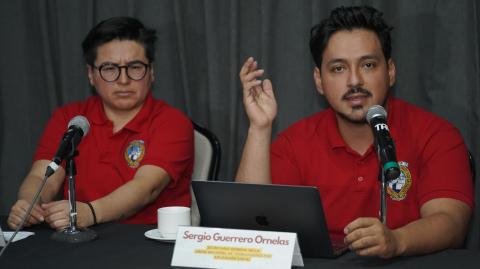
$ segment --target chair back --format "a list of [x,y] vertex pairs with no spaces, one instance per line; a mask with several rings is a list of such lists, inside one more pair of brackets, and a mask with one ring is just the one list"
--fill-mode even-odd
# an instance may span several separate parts
[[220,143],[217,137],[210,131],[202,127],[195,123],[193,123],[194,127],[194,135],[195,157],[195,162],[192,175],[192,180],[217,180],[220,162],[220,158],[221,150]]
[[[219,171],[221,151],[220,143],[217,137],[209,130],[200,126],[194,122],[192,122],[194,127],[194,145],[195,161],[192,176],[192,180],[217,180]],[[200,223],[200,217],[195,197],[191,188],[192,203],[191,208],[191,218],[192,226],[198,226]]]
[[[464,241],[464,248],[471,248],[476,250],[480,249],[480,215],[475,207],[472,213],[468,229],[467,235]],[[468,155],[472,177],[473,188],[474,196],[474,201],[475,203],[476,173],[476,166],[475,159],[471,151],[468,151]]]
[[475,186],[476,174],[476,169],[475,160],[471,152],[469,151],[468,150],[468,155],[469,159],[471,172],[472,174],[472,181]]

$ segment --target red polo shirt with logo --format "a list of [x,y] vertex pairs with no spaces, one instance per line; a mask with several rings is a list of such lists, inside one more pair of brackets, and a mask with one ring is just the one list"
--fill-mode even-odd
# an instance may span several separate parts
[[[163,101],[154,99],[149,93],[139,113],[118,132],[113,133],[113,123],[106,117],[100,97],[96,96],[89,97],[86,101],[71,104],[56,110],[47,125],[41,138],[33,160],[48,160],[52,159],[70,120],[77,115],[84,115],[90,123],[90,129],[88,133],[82,140],[78,148],[79,156],[75,158],[77,172],[75,180],[77,201],[92,201],[102,198],[131,180],[141,165],[154,165],[162,168],[169,174],[171,181],[160,194],[155,201],[124,221],[128,223],[139,223],[152,224],[157,222],[157,208],[167,206],[191,206],[190,183],[194,159],[193,128],[191,122],[183,113],[171,107]],[[64,194],[67,199],[68,181],[64,183]]]
[[[297,122],[279,135],[272,145],[271,152],[271,167],[272,183],[279,184],[316,186],[319,190],[330,234],[335,237],[341,236],[346,225],[360,217],[378,217],[380,205],[379,163],[373,144],[363,156],[351,149],[344,141],[339,132],[334,111],[330,108]],[[467,150],[459,131],[448,122],[426,111],[398,99],[389,98],[387,123],[396,146],[397,160],[401,169],[401,176],[389,185],[387,199],[387,226],[393,229],[400,227],[420,218],[420,207],[426,202],[435,198],[453,198],[464,202],[473,208],[473,190]]]

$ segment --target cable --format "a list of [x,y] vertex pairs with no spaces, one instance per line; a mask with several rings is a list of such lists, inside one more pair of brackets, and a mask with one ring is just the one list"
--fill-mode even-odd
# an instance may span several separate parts
[[35,195],[33,200],[27,212],[23,218],[21,223],[17,228],[11,237],[8,241],[5,246],[0,252],[0,257],[1,257],[9,245],[20,230],[22,229],[34,206],[37,202],[37,201],[40,196],[40,194],[43,190],[47,180],[48,176],[46,176],[48,175],[44,176],[42,184],[39,189]]

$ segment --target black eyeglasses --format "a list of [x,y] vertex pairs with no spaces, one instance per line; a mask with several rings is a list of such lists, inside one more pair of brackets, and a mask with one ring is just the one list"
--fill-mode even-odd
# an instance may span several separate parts
[[99,66],[94,66],[94,68],[98,69],[101,77],[107,82],[113,82],[119,79],[121,73],[121,69],[125,68],[126,70],[127,77],[132,80],[138,81],[144,78],[147,72],[150,65],[139,61],[134,61],[122,66],[114,63],[106,63]]

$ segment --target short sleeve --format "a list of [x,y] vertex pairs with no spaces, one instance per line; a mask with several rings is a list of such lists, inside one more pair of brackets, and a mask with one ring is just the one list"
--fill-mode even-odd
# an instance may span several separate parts
[[433,134],[428,140],[422,153],[421,161],[422,167],[420,167],[420,181],[418,187],[418,198],[420,205],[434,198],[451,198],[462,201],[473,208],[473,187],[472,176],[469,164],[468,156],[468,152],[461,136],[458,130],[452,126],[448,125]]
[[59,144],[68,125],[68,120],[65,114],[62,109],[56,109],[49,120],[44,130],[40,139],[35,153],[32,161],[43,160],[51,160],[54,156],[57,150]]
[[173,188],[178,180],[186,177],[190,178],[193,167],[194,156],[193,127],[191,121],[180,112],[171,108],[165,113],[154,120],[151,127],[152,131],[150,141],[145,158],[142,162],[143,165],[148,164],[160,167],[166,171],[174,184],[169,184],[169,188]]

